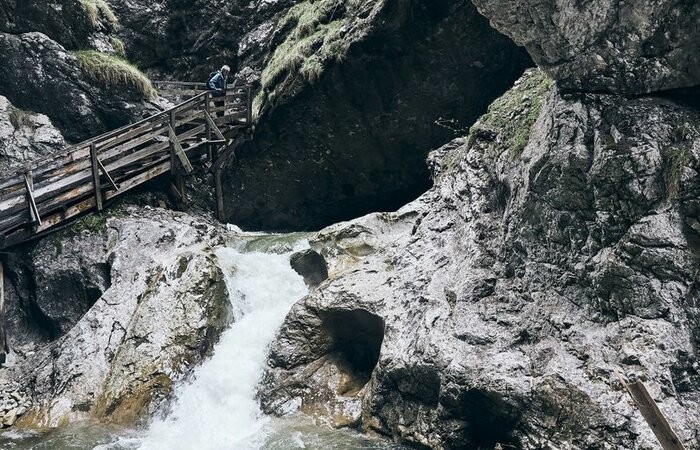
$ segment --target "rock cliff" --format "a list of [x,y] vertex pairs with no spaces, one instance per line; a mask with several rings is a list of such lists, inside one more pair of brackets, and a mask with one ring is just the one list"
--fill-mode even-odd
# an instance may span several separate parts
[[490,19],[495,28],[508,35],[518,44],[525,46],[537,64],[567,88],[629,94],[642,94],[670,89],[697,86],[700,81],[700,3],[672,0],[651,1],[647,0],[634,0],[623,2],[612,0],[601,0],[570,2],[551,0],[540,1],[472,0],[480,12]]
[[[14,352],[10,366],[0,371],[0,422],[5,426],[17,423],[30,427],[56,426],[85,418],[104,419],[114,423],[130,423],[147,416],[171,391],[173,383],[189,373],[190,368],[206,357],[231,319],[229,297],[223,274],[217,263],[214,249],[224,243],[225,230],[202,219],[162,210],[129,207],[104,218],[90,218],[57,235],[43,241],[28,255],[29,265],[12,262],[8,296],[9,316],[17,319],[9,323],[9,335]],[[147,253],[133,250],[147,248]]]
[[431,155],[436,186],[395,213],[372,215],[322,230],[311,246],[328,261],[330,278],[292,309],[271,350],[270,367],[260,396],[267,411],[279,412],[292,405],[341,425],[359,426],[420,447],[453,449],[492,448],[498,443],[524,449],[559,448],[656,448],[653,435],[620,387],[614,371],[645,377],[653,395],[690,449],[700,444],[697,410],[700,406],[698,275],[700,268],[700,176],[700,112],[661,97],[631,99],[610,95],[563,93],[540,71],[530,72],[492,106],[465,138],[456,140]]

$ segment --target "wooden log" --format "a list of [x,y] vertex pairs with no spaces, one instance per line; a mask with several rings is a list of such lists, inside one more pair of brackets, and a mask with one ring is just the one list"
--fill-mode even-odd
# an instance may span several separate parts
[[91,145],[91,168],[92,172],[93,180],[94,193],[96,202],[97,210],[99,211],[103,210],[102,195],[100,183],[100,169],[98,163],[96,146],[94,142]]
[[[173,177],[175,185],[180,195],[182,202],[181,206],[187,204],[187,199],[186,186],[181,167],[177,161],[179,156],[176,149],[176,143],[179,145],[173,126],[175,122],[175,112],[171,110],[170,117],[169,141],[170,143],[170,167]],[[175,139],[172,138],[175,134]]]
[[685,450],[685,448],[672,428],[666,418],[660,410],[641,380],[629,382],[624,377],[620,376],[623,385],[632,398],[638,409],[658,440],[664,450]]
[[5,308],[4,281],[4,268],[2,260],[0,260],[0,367],[6,362],[6,356],[9,352],[9,344],[7,338],[5,322]]

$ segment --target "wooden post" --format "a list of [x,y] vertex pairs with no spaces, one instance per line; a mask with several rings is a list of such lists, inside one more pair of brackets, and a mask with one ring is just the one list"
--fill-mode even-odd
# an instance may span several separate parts
[[97,210],[102,212],[103,206],[102,195],[100,181],[100,168],[98,163],[96,147],[95,142],[91,142],[90,147],[91,167],[92,171],[94,192]]
[[654,400],[650,395],[645,386],[640,380],[630,383],[625,378],[620,375],[621,381],[632,398],[643,417],[654,433],[658,440],[664,450],[686,450],[674,431]]
[[[170,152],[171,172],[174,177],[174,184],[180,196],[181,201],[183,205],[187,205],[187,198],[185,182],[182,172],[180,163],[179,163],[174,141],[170,138]],[[175,110],[171,110],[169,114],[170,126],[175,134],[176,124]]]
[[4,269],[3,264],[1,259],[0,262],[0,366],[6,362],[6,356],[9,352],[9,348],[7,340],[5,324],[5,308],[4,285]]
[[248,126],[252,126],[252,89],[250,85],[248,85],[247,88],[247,112],[246,121]]
[[[214,150],[212,145],[210,144],[211,140],[212,133],[210,120],[205,120],[205,129],[207,144],[207,153],[210,163],[214,161],[215,156],[213,153]],[[205,95],[205,105],[204,109],[205,115],[205,119],[208,119],[210,116],[210,112],[211,92],[207,92]]]

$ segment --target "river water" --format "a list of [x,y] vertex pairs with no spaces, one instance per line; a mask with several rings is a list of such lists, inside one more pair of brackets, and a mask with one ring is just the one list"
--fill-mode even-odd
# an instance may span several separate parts
[[23,450],[67,450],[72,449],[119,450],[264,450],[315,449],[321,450],[400,449],[397,445],[348,430],[336,430],[317,424],[299,413],[282,419],[267,416],[262,413],[255,398],[257,385],[263,372],[268,346],[292,305],[308,292],[303,280],[291,268],[288,261],[293,246],[296,251],[308,244],[300,236],[259,235],[249,237],[217,252],[219,263],[226,276],[236,322],[222,336],[212,356],[196,369],[192,377],[175,388],[175,396],[168,408],[142,429],[122,429],[95,423],[81,423],[43,432],[12,430],[0,434],[0,448]]

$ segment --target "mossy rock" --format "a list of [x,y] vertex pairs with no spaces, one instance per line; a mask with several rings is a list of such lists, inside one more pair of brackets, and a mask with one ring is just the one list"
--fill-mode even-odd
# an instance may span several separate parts
[[491,104],[487,112],[470,128],[469,145],[481,137],[487,136],[494,141],[493,148],[500,154],[507,151],[510,158],[515,159],[521,155],[529,141],[531,130],[540,113],[547,93],[554,82],[542,71],[537,69],[530,71],[511,89]]

